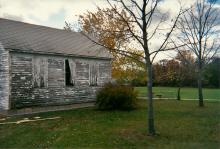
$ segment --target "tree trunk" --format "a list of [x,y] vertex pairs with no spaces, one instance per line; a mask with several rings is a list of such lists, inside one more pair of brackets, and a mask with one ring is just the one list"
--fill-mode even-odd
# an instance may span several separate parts
[[181,100],[180,91],[181,91],[181,87],[178,87],[177,96],[177,100]]
[[154,136],[155,134],[154,121],[153,106],[152,86],[152,64],[148,64],[147,71],[148,69],[148,84],[147,88],[148,92],[147,96],[148,98],[148,132],[150,136]]
[[198,84],[198,89],[199,103],[199,107],[203,107],[204,105],[203,100],[202,85],[202,69],[201,64],[199,64],[198,73],[198,80],[197,78]]

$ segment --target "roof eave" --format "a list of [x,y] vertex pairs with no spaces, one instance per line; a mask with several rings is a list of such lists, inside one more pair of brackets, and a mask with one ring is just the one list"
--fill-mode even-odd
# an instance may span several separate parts
[[30,51],[14,49],[6,49],[9,50],[11,52],[22,53],[33,54],[48,55],[63,56],[72,57],[83,58],[96,59],[100,59],[111,60],[113,59],[112,55],[108,57],[104,57],[90,56],[82,55],[70,54],[60,53],[52,52],[36,51]]

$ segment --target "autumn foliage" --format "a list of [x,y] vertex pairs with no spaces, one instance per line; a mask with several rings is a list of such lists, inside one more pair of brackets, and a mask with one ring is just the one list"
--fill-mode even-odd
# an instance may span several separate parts
[[154,85],[161,86],[195,86],[196,84],[195,62],[195,60],[191,52],[189,51],[184,50],[179,53],[174,58],[169,60],[165,59],[161,60],[155,64],[153,65],[154,81]]
[[[126,21],[120,19],[122,18],[115,14],[115,8],[107,8],[103,9],[99,8],[96,12],[88,12],[84,14],[79,16],[79,24],[81,25],[82,31],[97,38],[99,42],[107,47],[110,51],[114,58],[112,64],[112,76],[117,82],[125,84],[142,85],[146,85],[146,69],[142,59],[144,53],[136,48],[130,48],[131,46],[130,44],[132,39],[129,37],[130,35],[129,29],[134,30],[134,26],[128,27],[126,23],[132,20],[123,9],[120,13]],[[116,49],[120,49],[122,51],[114,50]],[[126,53],[122,52],[126,50]]]

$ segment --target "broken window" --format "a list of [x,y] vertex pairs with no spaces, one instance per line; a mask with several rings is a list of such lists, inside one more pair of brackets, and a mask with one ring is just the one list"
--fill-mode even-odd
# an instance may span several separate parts
[[34,80],[33,84],[35,88],[42,88],[47,87],[48,77],[48,63],[46,58],[38,57],[34,57],[33,60],[33,82]]
[[90,64],[90,86],[97,86],[98,84],[97,83],[98,75],[98,71],[97,64]]
[[66,59],[65,62],[65,82],[66,86],[74,86],[75,82],[74,78],[75,80],[75,62],[71,60]]

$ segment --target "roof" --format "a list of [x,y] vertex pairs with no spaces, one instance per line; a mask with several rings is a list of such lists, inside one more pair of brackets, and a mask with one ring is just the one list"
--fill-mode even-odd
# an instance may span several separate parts
[[13,51],[22,52],[32,53],[55,54],[65,55],[78,56],[87,57],[100,58],[111,58],[111,55],[108,50],[101,46],[96,44],[90,40],[82,34],[77,32],[73,32],[42,26],[36,25],[5,19],[0,18],[0,41],[3,45],[5,49],[12,49]]

